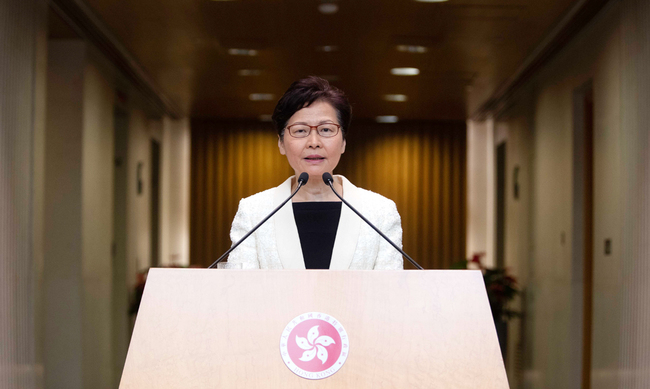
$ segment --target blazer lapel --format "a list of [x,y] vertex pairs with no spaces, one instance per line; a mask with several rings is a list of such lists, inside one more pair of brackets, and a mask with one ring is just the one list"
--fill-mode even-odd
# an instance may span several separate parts
[[[340,204],[342,205],[339,223],[332,254],[332,259],[330,265],[330,269],[335,270],[345,270],[350,268],[356,249],[361,223],[360,218],[344,204]],[[340,177],[342,181],[343,191],[343,198],[356,208],[358,207],[357,187],[348,181],[345,177],[337,175],[336,178]]]
[[[281,263],[284,269],[305,269],[304,260],[298,232],[293,212],[292,202],[288,201],[274,216],[274,221],[276,245]],[[275,189],[274,198],[274,207],[279,206],[291,193],[291,182],[293,177],[291,177]]]

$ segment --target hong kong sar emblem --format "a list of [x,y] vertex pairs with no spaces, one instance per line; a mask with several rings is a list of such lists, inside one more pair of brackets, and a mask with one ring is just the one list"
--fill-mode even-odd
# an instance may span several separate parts
[[280,344],[281,357],[288,368],[297,375],[303,378],[316,380],[326,378],[337,372],[344,364],[349,353],[349,339],[343,325],[330,315],[318,312],[310,312],[299,315],[288,323],[281,335]]

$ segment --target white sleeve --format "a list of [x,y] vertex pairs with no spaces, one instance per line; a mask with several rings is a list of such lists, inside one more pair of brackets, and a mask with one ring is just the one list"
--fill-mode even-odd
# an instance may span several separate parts
[[[228,263],[242,263],[242,269],[260,269],[257,253],[256,242],[256,234],[254,233],[245,240],[245,241],[229,254]],[[242,199],[239,204],[238,210],[233,220],[230,235],[232,243],[233,244],[240,240],[247,232],[254,227],[251,221],[251,217],[250,213],[251,207],[246,203],[246,199]]]
[[[376,270],[398,270],[403,269],[403,258],[400,252],[384,239],[380,237],[380,241],[378,253],[374,268]],[[394,202],[390,199],[385,210],[383,227],[379,229],[399,247],[402,248],[402,234],[401,219]]]

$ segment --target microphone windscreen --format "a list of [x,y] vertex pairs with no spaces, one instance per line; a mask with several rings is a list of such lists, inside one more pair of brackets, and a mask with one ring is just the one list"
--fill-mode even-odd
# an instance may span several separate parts
[[324,172],[322,176],[324,182],[328,185],[332,182],[333,182],[333,178],[331,174],[328,172]]
[[309,178],[309,174],[305,172],[301,173],[298,179],[298,183],[302,185],[305,185],[307,182]]

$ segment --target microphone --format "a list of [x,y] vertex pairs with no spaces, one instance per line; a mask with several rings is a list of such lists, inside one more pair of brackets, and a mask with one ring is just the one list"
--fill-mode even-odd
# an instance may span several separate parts
[[331,188],[334,193],[340,200],[360,217],[364,221],[371,227],[389,243],[404,256],[417,268],[421,270],[425,270],[420,265],[407,254],[392,241],[376,227],[360,213],[351,205],[337,193],[333,186],[333,178],[331,174],[325,171],[322,176],[324,182]]
[[298,185],[295,191],[291,195],[260,222],[252,229],[247,233],[238,241],[215,261],[207,269],[215,268],[219,262],[220,262],[231,252],[236,248],[254,232],[270,218],[281,208],[290,200],[295,196],[302,186],[306,184],[309,178],[309,174],[303,171],[300,175],[297,181]]

